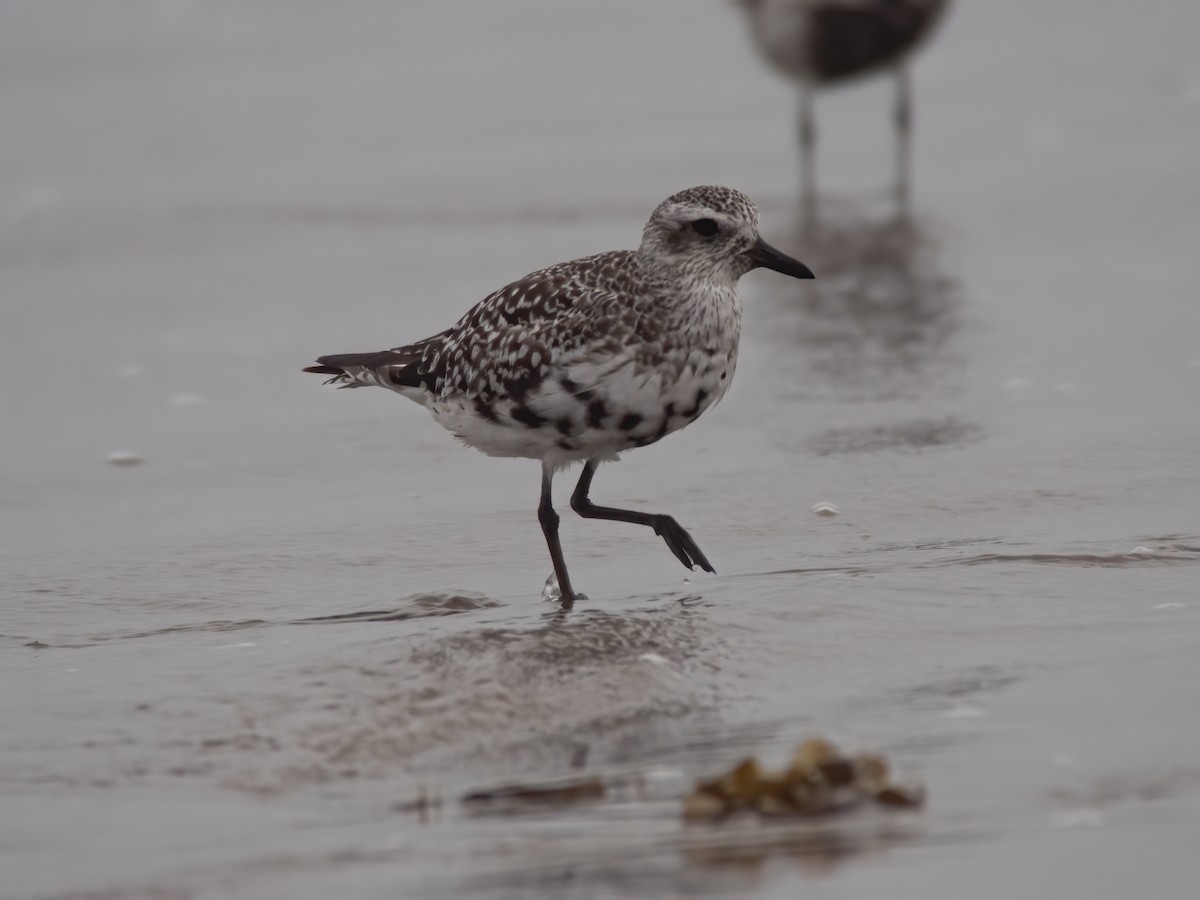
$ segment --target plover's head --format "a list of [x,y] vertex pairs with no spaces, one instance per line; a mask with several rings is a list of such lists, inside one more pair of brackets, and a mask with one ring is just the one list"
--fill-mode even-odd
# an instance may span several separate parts
[[639,252],[648,265],[670,269],[685,276],[708,280],[727,280],[733,282],[754,268],[766,267],[797,278],[814,278],[813,273],[802,263],[783,254],[764,242],[758,234],[758,209],[744,194],[729,188],[717,186],[701,186],[687,189],[671,196],[657,207],[645,227]]

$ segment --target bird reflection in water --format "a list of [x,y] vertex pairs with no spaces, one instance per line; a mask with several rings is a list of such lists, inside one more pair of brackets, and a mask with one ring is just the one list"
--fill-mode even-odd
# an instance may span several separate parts
[[950,340],[958,328],[962,296],[959,282],[943,268],[934,234],[918,217],[885,218],[861,206],[846,204],[828,208],[819,225],[803,221],[797,228],[796,245],[803,246],[820,278],[804,293],[773,285],[778,303],[771,308],[770,334],[802,349],[802,353],[780,354],[782,365],[804,367],[785,381],[802,395],[858,400],[879,400],[920,397],[961,369],[961,361]]

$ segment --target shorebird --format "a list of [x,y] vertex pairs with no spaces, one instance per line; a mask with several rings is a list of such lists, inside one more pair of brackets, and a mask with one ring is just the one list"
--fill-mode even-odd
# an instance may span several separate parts
[[420,403],[460,441],[491,456],[540,459],[542,472],[539,517],[563,604],[570,606],[578,596],[571,585],[558,534],[559,518],[552,505],[551,485],[556,472],[577,461],[584,466],[570,503],[579,516],[651,526],[685,567],[716,571],[690,535],[671,516],[594,505],[588,495],[598,465],[627,450],[652,444],[691,423],[723,397],[731,382],[737,360],[742,304],[736,285],[741,275],[762,266],[796,278],[814,278],[810,268],[771,247],[758,236],[758,209],[745,195],[726,187],[706,186],[687,189],[664,200],[649,217],[638,249],[602,253],[538,270],[488,295],[448,329],[428,338],[388,350],[323,356],[303,371],[333,376],[326,382],[344,388],[380,386]]
[[801,154],[802,196],[806,215],[815,209],[815,154],[816,132],[812,97],[817,88],[889,69],[895,78],[894,119],[896,163],[895,195],[901,209],[906,208],[910,189],[910,165],[913,100],[907,65],[911,53],[929,36],[949,5],[949,0],[735,0],[748,14],[751,32],[761,51],[776,68],[800,83],[799,137]]

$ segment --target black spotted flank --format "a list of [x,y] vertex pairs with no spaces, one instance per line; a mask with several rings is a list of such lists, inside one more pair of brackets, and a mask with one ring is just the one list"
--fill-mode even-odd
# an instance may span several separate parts
[[683,416],[690,419],[694,418],[700,414],[702,405],[710,393],[701,387],[696,393],[693,407],[689,410],[684,412]]
[[573,420],[567,415],[556,420],[555,425],[559,432],[564,435],[570,435],[573,429]]
[[659,427],[652,437],[650,442],[652,443],[662,439],[666,434],[670,425],[670,415],[664,415]]
[[568,377],[564,376],[559,379],[559,384],[564,392],[574,395],[580,389],[580,385]]
[[603,421],[608,415],[608,410],[604,401],[600,399],[596,399],[589,404],[587,412],[587,423],[590,428],[599,428],[603,427]]
[[640,414],[631,412],[622,417],[618,424],[618,428],[624,431],[631,431],[641,424],[644,418]]
[[522,404],[515,406],[510,414],[513,419],[525,425],[530,428],[539,428],[546,424],[548,420]]
[[476,397],[473,403],[474,409],[477,415],[490,422],[499,422],[499,419],[492,405],[488,403],[479,397]]

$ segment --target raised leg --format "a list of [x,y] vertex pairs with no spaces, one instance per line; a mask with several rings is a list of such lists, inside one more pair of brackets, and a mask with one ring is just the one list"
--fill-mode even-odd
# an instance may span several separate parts
[[801,182],[802,212],[806,221],[811,221],[815,217],[816,201],[816,183],[815,158],[816,128],[813,105],[813,91],[809,85],[803,83],[800,89],[799,138],[801,158]]
[[546,539],[552,561],[554,571],[559,587],[563,606],[570,607],[578,598],[571,586],[558,534],[560,518],[554,509],[552,503],[552,470],[543,465],[541,498],[538,510],[538,518]]
[[894,124],[896,132],[896,159],[895,192],[898,209],[901,214],[907,214],[909,207],[911,188],[911,141],[913,126],[913,108],[910,79],[907,68],[902,65],[896,68],[896,87],[894,117]]
[[590,460],[585,464],[579,481],[571,499],[571,506],[581,517],[619,521],[649,526],[663,539],[674,554],[689,570],[698,565],[706,572],[716,572],[689,534],[670,515],[654,514],[598,506],[592,503],[588,495],[597,464]]

